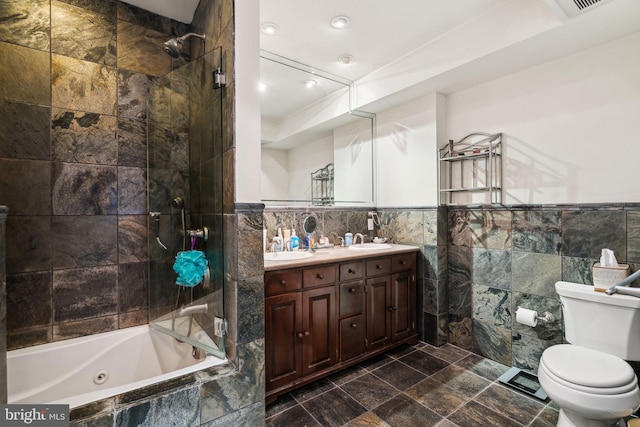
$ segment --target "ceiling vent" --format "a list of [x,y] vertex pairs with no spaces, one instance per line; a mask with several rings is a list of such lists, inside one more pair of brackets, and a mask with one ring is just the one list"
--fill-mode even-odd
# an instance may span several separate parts
[[568,17],[574,17],[578,15],[582,14],[599,6],[606,3],[612,0],[554,0],[557,4]]

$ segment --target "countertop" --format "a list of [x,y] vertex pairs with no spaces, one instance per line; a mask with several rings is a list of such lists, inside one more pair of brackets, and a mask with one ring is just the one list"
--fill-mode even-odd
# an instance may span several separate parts
[[331,248],[326,248],[316,249],[311,257],[294,260],[272,261],[264,261],[264,271],[273,271],[283,269],[312,266],[354,260],[405,253],[415,252],[420,249],[416,246],[397,244],[390,244],[392,248],[365,250],[353,250],[346,247],[335,246]]

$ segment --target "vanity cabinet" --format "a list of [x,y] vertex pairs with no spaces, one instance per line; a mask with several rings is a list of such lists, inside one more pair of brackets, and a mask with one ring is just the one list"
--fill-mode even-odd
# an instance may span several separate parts
[[311,374],[335,364],[337,357],[335,350],[336,344],[336,313],[335,266],[305,270],[287,271],[266,275],[265,326],[269,333],[265,344],[266,358],[266,371],[268,388],[274,388],[289,383],[302,376]]
[[368,257],[316,266],[265,271],[265,352],[267,401],[272,401],[280,394],[381,353],[400,344],[417,341],[416,318],[417,306],[416,295],[416,251],[391,255]]

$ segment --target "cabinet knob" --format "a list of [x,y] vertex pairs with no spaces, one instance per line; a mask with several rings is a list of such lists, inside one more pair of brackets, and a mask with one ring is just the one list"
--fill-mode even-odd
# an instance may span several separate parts
[[400,265],[404,265],[402,266],[406,265],[406,260],[401,260],[400,263]]
[[381,269],[384,267],[382,265],[378,264],[376,264],[376,269]]
[[349,292],[351,293],[355,293],[356,291],[356,289],[352,287],[353,288],[349,288]]
[[350,327],[351,326],[353,328],[357,328],[357,324],[355,323],[351,323]]
[[304,336],[309,336],[310,334],[310,332],[309,331],[305,331],[304,334]]
[[324,279],[324,275],[319,273],[315,276],[319,279]]
[[285,286],[287,284],[285,280],[281,280],[280,284],[282,285],[280,286]]
[[356,273],[355,270],[354,270],[350,268],[348,270],[349,275],[350,274],[354,274]]
[[297,333],[297,337],[301,338],[305,336],[309,336],[310,334],[310,332],[308,331],[304,331],[306,332],[301,332]]
[[399,309],[395,306],[391,306],[387,308],[389,309],[387,310],[392,311],[396,311]]
[[297,332],[297,337],[301,338],[305,335],[301,332],[299,332],[298,334]]

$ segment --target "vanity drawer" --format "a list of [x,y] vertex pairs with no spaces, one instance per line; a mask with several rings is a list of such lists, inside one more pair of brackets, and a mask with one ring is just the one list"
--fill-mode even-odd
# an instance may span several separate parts
[[286,270],[284,271],[267,272],[265,275],[265,295],[270,296],[284,293],[298,290],[302,288],[302,270]]
[[340,281],[345,281],[355,279],[359,279],[363,277],[364,271],[364,265],[362,261],[340,264],[339,273]]
[[389,274],[391,271],[391,258],[378,258],[376,259],[370,260],[366,262],[366,273],[368,277],[384,274]]
[[366,327],[365,314],[360,315],[340,320],[340,338],[341,342],[340,351],[341,362],[366,352]]
[[362,280],[340,284],[340,297],[339,302],[340,306],[339,313],[339,317],[345,317],[363,313],[364,309],[364,281]]
[[392,272],[396,272],[410,270],[415,268],[416,257],[415,253],[409,253],[407,254],[401,254],[392,256]]
[[336,279],[336,268],[333,264],[332,266],[321,267],[303,270],[303,287],[306,288],[335,283]]

